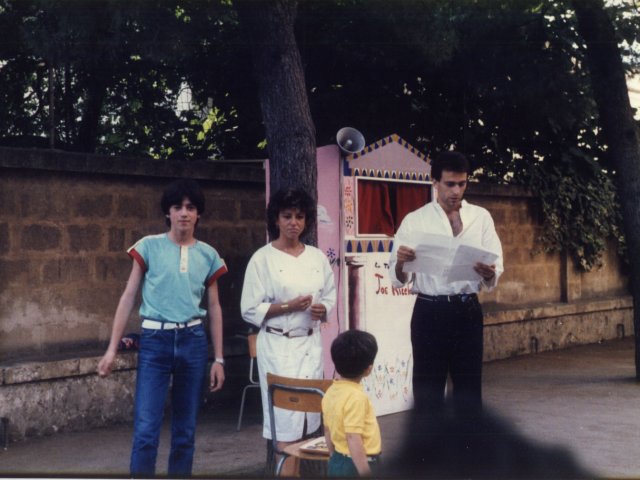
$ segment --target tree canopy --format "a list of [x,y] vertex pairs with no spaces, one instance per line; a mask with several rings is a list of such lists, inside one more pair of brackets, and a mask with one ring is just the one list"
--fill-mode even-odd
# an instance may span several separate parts
[[[318,145],[334,143],[336,130],[347,125],[358,128],[372,141],[395,132],[428,154],[453,146],[470,155],[479,181],[528,185],[541,198],[545,219],[542,246],[548,250],[568,249],[579,264],[588,269],[597,264],[608,237],[621,239],[617,201],[612,181],[616,169],[607,164],[598,116],[584,60],[584,42],[577,33],[575,15],[569,2],[530,0],[395,0],[308,0],[297,5],[296,34],[306,77],[307,93]],[[51,147],[51,131],[55,148],[112,154],[147,155],[160,159],[253,158],[266,156],[257,82],[252,75],[250,44],[240,25],[234,3],[229,0],[149,0],[130,2],[111,0],[0,0],[0,97],[0,144]],[[638,18],[626,2],[609,6],[629,72],[638,67],[633,44],[638,35]]]

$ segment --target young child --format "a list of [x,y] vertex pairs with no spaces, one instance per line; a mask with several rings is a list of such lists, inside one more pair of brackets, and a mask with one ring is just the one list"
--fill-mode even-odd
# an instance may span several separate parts
[[360,382],[371,373],[378,348],[375,337],[367,332],[356,330],[349,330],[339,335],[331,344],[331,355],[337,371],[343,379],[336,380],[326,393],[322,401],[325,436],[328,448],[331,455],[328,466],[328,477],[354,477],[371,475],[371,463],[375,463],[381,451],[381,435],[373,407]]

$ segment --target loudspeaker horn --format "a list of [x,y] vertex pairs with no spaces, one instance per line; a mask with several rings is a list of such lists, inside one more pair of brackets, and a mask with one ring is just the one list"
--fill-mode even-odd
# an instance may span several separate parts
[[339,130],[336,135],[337,144],[344,155],[349,155],[361,151],[365,145],[365,139],[361,132],[354,128],[350,127],[344,127]]

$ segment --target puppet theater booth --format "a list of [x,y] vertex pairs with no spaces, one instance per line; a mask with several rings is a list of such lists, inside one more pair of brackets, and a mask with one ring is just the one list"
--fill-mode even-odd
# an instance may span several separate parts
[[[330,344],[341,331],[356,328],[370,332],[376,337],[379,348],[372,374],[363,381],[365,390],[371,399],[379,416],[411,409],[413,405],[412,386],[412,353],[410,335],[410,320],[416,296],[407,288],[393,289],[389,275],[389,257],[395,233],[405,215],[430,201],[433,195],[429,164],[425,156],[397,135],[391,135],[366,146],[361,134],[353,129],[347,129],[360,137],[342,150],[337,144],[317,148],[318,194],[318,247],[325,252],[334,272],[338,296],[337,304],[321,328],[323,339],[325,378],[337,377],[330,355]],[[344,147],[339,134],[338,142]]]

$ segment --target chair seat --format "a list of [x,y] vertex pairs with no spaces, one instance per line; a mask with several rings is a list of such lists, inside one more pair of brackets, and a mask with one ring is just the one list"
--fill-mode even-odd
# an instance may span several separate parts
[[330,458],[328,451],[321,452],[317,451],[312,453],[300,449],[313,439],[306,439],[286,446],[283,451],[286,455],[298,459],[297,469],[295,475],[296,476],[312,478],[323,478],[327,476],[329,458]]
[[[303,460],[322,461],[327,462],[329,459],[329,455],[328,451],[324,450],[320,450],[312,452],[305,450],[301,450],[302,447],[307,444],[312,440],[306,439],[288,445],[284,448],[284,452],[289,455]],[[318,438],[324,438],[323,436]]]

